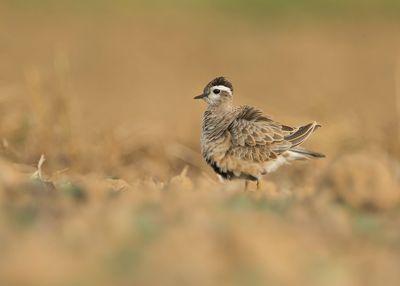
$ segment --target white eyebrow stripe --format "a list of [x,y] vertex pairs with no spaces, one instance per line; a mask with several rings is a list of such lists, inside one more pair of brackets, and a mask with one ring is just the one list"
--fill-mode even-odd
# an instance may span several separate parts
[[214,86],[213,89],[217,89],[229,92],[232,96],[232,92],[231,89],[227,87],[222,85],[217,85],[219,86]]

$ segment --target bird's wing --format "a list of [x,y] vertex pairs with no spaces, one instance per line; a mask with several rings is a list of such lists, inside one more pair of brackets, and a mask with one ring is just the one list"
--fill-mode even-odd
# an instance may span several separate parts
[[228,129],[231,135],[231,154],[238,158],[260,162],[276,158],[276,156],[301,144],[310,136],[313,131],[320,127],[315,121],[306,125],[295,128],[275,122],[269,117],[265,115],[258,109],[248,106],[243,106],[238,108],[235,118]]
[[232,150],[232,154],[240,157],[246,160],[263,161],[273,158],[285,151],[291,148],[293,144],[285,138],[296,132],[296,129],[291,127],[274,122],[271,118],[265,115],[258,109],[248,106],[243,106],[238,108],[235,119],[231,124],[228,129],[231,135]]

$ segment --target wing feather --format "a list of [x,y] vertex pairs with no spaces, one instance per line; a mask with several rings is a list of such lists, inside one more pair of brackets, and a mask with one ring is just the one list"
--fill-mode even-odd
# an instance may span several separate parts
[[321,126],[319,125],[314,121],[314,122],[308,124],[300,127],[296,130],[284,138],[285,140],[289,141],[292,145],[292,147],[295,147],[299,145],[305,141],[314,131],[315,130]]
[[294,129],[290,127],[281,125],[262,113],[260,110],[247,106],[238,108],[236,117],[227,130],[231,133],[232,147],[232,153],[244,160],[252,160],[258,162],[262,162],[276,158],[278,154],[288,150],[293,145],[285,139]]
[[229,154],[237,159],[258,162],[263,162],[277,158],[277,156],[301,144],[320,126],[315,122],[302,126],[296,128],[281,124],[274,121],[269,117],[265,115],[258,109],[248,106],[242,106],[237,109],[235,118],[229,126],[228,130],[231,136],[231,148]]

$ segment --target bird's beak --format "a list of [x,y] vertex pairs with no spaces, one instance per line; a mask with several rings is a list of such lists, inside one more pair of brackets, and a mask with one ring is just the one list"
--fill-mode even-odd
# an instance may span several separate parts
[[207,96],[207,94],[204,94],[204,93],[200,95],[194,97],[194,99],[201,99]]

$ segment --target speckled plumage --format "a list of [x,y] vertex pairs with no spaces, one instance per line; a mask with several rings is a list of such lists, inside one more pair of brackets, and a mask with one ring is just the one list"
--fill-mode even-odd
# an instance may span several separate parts
[[319,126],[316,122],[295,128],[277,123],[257,109],[249,106],[234,106],[232,102],[233,90],[232,84],[223,77],[219,77],[210,82],[205,88],[202,95],[195,97],[204,99],[208,103],[208,107],[203,116],[201,143],[202,155],[215,172],[225,179],[241,179],[257,181],[266,173],[273,171],[281,165],[292,160],[317,158],[324,157],[320,154],[297,147],[306,140]]

